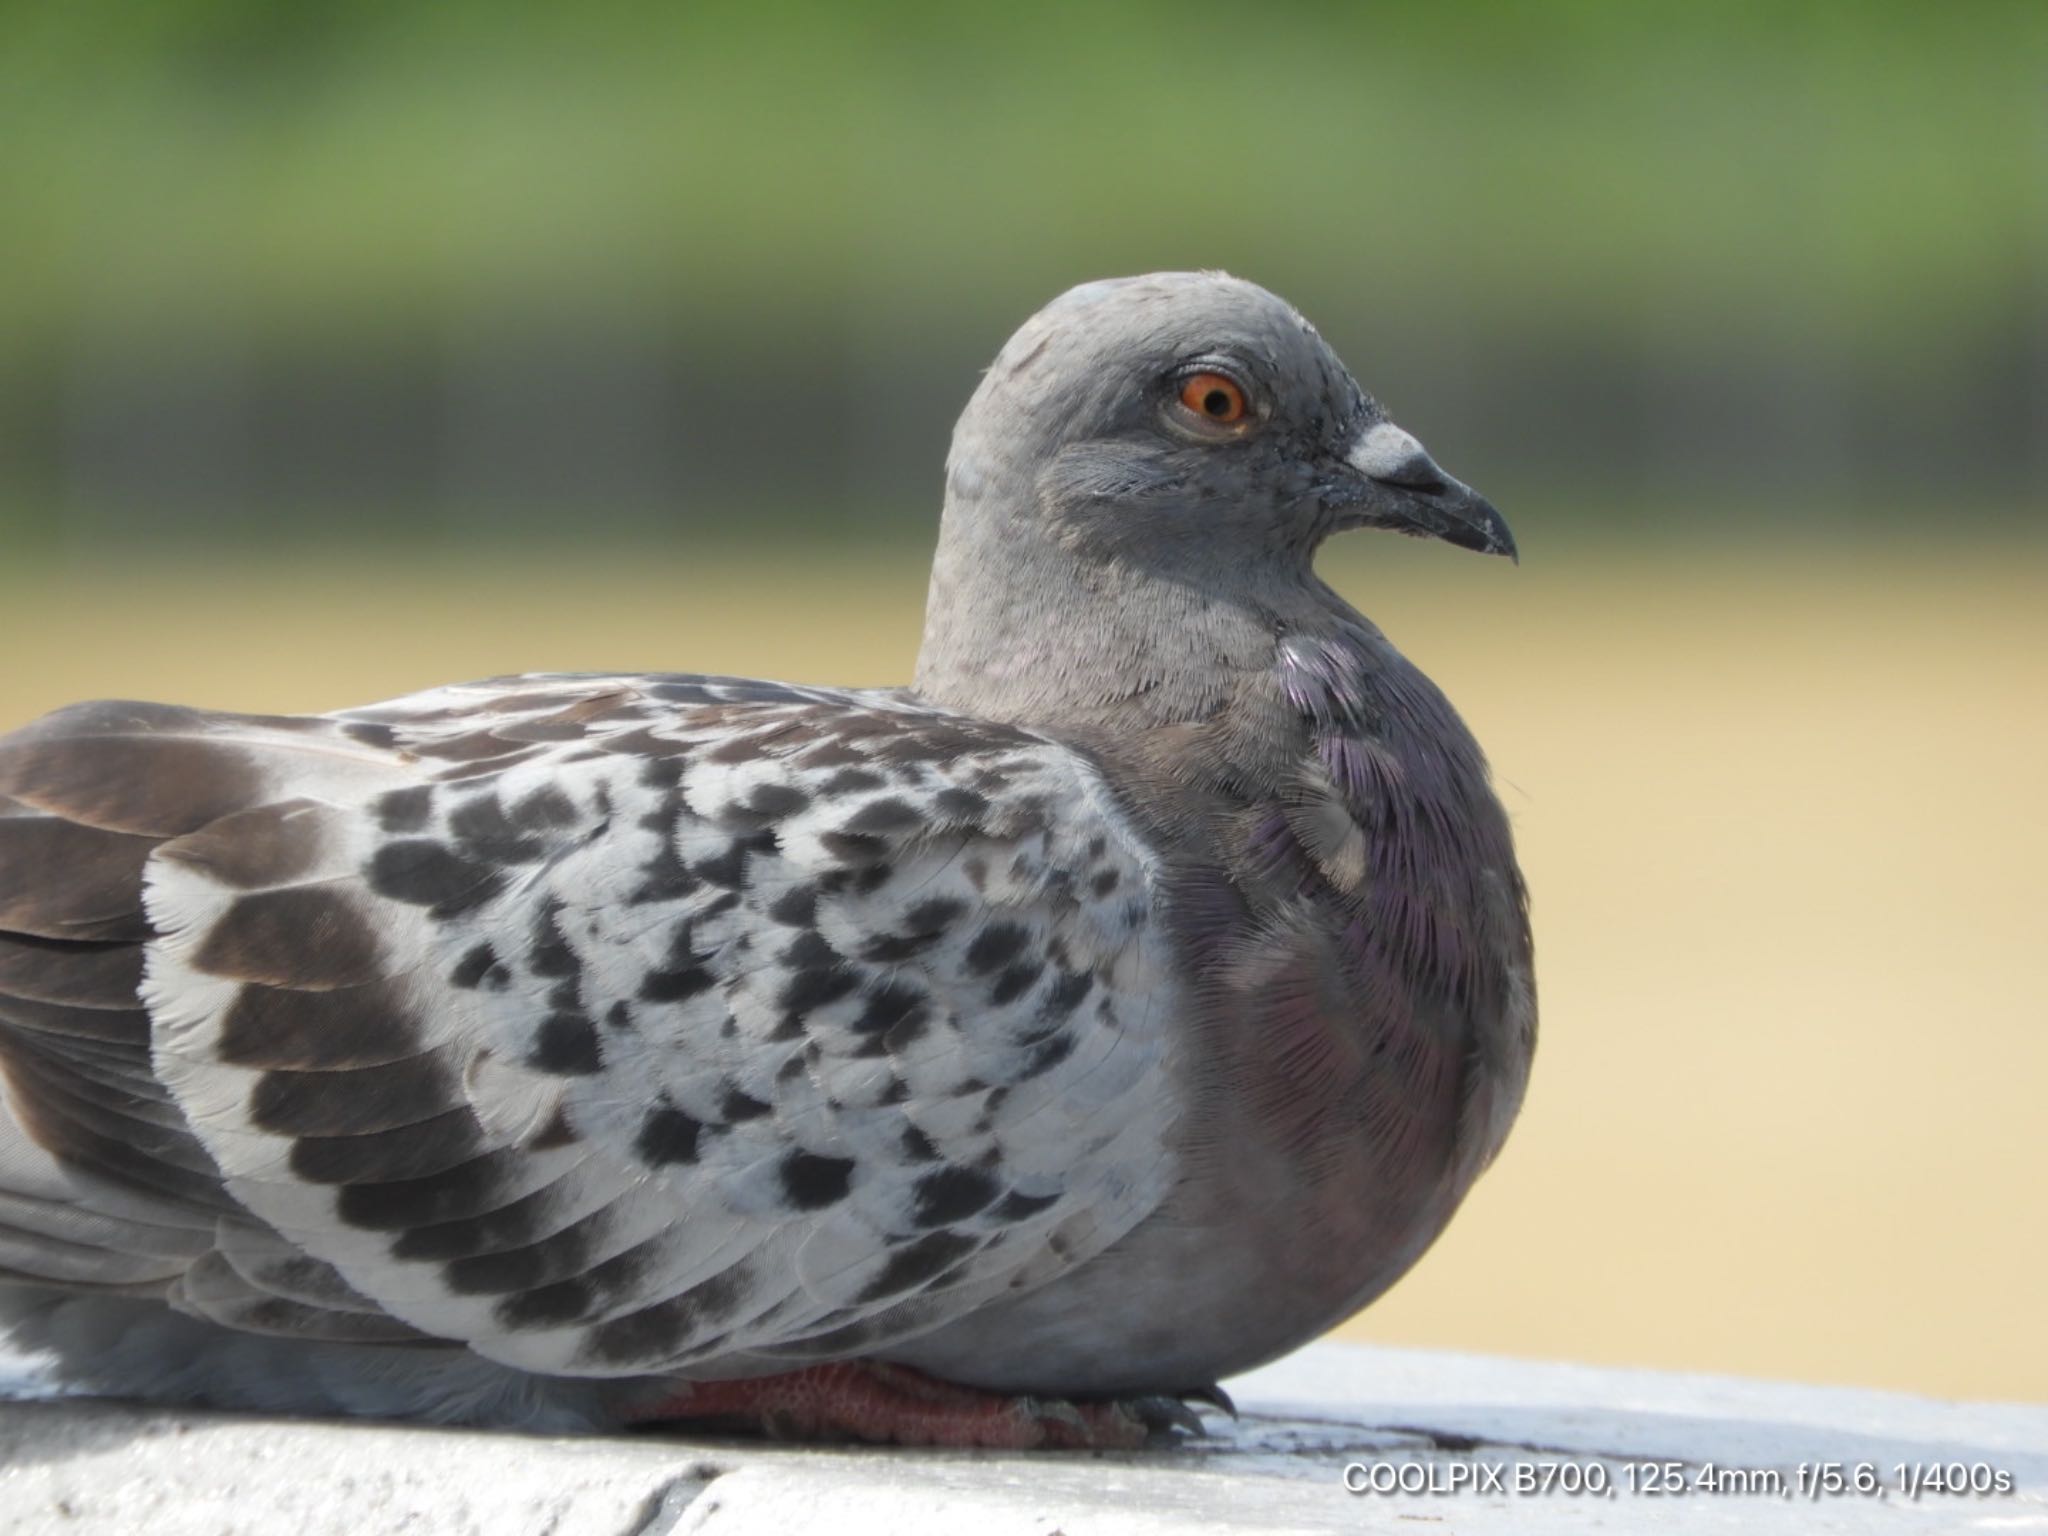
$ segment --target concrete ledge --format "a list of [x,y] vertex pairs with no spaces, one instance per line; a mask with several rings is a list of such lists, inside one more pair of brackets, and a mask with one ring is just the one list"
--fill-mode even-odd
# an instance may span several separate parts
[[[1906,1396],[1321,1344],[1232,1384],[1243,1418],[1208,1417],[1211,1438],[1162,1452],[1109,1456],[943,1453],[636,1438],[574,1439],[167,1412],[77,1400],[0,1403],[0,1529],[76,1536],[355,1535],[372,1532],[658,1536],[671,1532],[1064,1533],[1421,1530],[2048,1531],[2048,1406],[1945,1404]],[[2007,1479],[2012,1492],[1987,1495],[1800,1494],[1800,1464],[1897,1483],[1898,1468],[1957,1467]],[[1351,1480],[1455,1490],[1347,1493]]]

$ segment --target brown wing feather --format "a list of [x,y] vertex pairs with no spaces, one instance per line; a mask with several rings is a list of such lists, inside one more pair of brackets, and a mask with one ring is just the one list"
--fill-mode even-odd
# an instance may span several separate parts
[[[416,1342],[426,1337],[383,1313],[330,1269],[248,1220],[153,1068],[151,1019],[141,1000],[145,944],[157,936],[143,905],[145,865],[158,852],[226,889],[239,891],[241,950],[219,945],[206,962],[262,983],[339,988],[338,1007],[310,1054],[347,1042],[349,1021],[380,1008],[374,989],[350,985],[374,958],[345,934],[324,932],[300,893],[274,889],[306,873],[319,806],[306,798],[266,799],[267,774],[247,746],[251,732],[294,739],[326,728],[320,721],[213,715],[158,705],[119,703],[76,705],[0,739],[0,1281],[162,1297],[179,1309],[242,1331],[349,1342]],[[324,1110],[316,1072],[276,1074],[267,1111],[317,1132]],[[365,1081],[392,1120],[405,1120],[402,1083]],[[344,773],[362,745],[337,737],[324,744]],[[296,1037],[258,1029],[252,1038],[289,1057]],[[253,1020],[267,987],[248,988]]]
[[0,1100],[9,1152],[0,1208],[0,1244],[9,1274],[53,1283],[120,1286],[170,1278],[199,1250],[218,1215],[234,1209],[211,1159],[151,1070],[150,1020],[137,995],[143,973],[143,943],[152,933],[142,902],[143,867],[164,837],[215,815],[246,779],[211,742],[162,738],[156,732],[192,723],[190,712],[115,703],[68,709],[0,740]]

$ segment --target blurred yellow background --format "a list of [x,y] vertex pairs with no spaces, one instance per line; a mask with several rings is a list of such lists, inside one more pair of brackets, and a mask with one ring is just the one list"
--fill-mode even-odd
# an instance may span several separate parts
[[[1382,536],[1350,535],[1325,554],[1324,573],[1445,685],[1487,746],[1516,825],[1534,899],[1544,1026],[1530,1099],[1503,1158],[1419,1269],[1344,1331],[1383,1342],[1855,1383],[1971,1397],[2048,1398],[2042,1275],[2048,1272],[2048,815],[2048,559],[2040,548],[1891,550],[1872,558],[1791,543],[1724,553],[1547,551],[1544,528],[1522,520],[1523,567]],[[673,668],[876,685],[907,679],[920,627],[923,551],[816,554],[795,543],[785,553],[617,558],[102,562],[0,581],[0,728],[80,696],[137,696],[254,710],[319,710],[511,669]]]
[[1357,536],[1327,552],[1329,576],[1445,685],[1493,755],[1534,887],[1545,1028],[1525,1121],[1446,1239],[1355,1330],[1386,1341],[2048,1400],[2048,92],[2048,4],[1825,0],[1789,5],[1543,0],[1250,8],[1224,0],[960,8],[917,0],[738,3],[74,0],[0,7],[0,729],[73,698],[121,694],[248,709],[314,710],[522,668],[674,668],[860,683],[909,677],[947,433],[979,370],[1023,317],[1074,281],[1153,268],[1228,267],[1295,301],[1406,428],[1507,512],[1524,567]]

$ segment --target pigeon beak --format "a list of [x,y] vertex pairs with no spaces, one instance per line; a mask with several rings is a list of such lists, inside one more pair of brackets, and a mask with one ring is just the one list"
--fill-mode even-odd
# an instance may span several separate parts
[[1382,527],[1418,536],[1437,537],[1457,546],[1484,553],[1503,554],[1518,563],[1518,551],[1510,529],[1497,510],[1473,489],[1446,474],[1413,436],[1387,421],[1369,427],[1352,446],[1346,462],[1365,480],[1360,500],[1346,521],[1352,525]]

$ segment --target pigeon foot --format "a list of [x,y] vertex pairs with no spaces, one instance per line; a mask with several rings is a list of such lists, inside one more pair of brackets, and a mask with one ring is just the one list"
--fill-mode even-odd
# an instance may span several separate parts
[[675,1394],[658,1400],[633,1416],[638,1425],[740,1430],[782,1440],[853,1441],[923,1447],[1006,1449],[1131,1450],[1175,1434],[1203,1434],[1199,1417],[1177,1397],[1153,1396],[1094,1401],[993,1393],[946,1382],[906,1366],[858,1361],[826,1364],[766,1377],[678,1384]]

